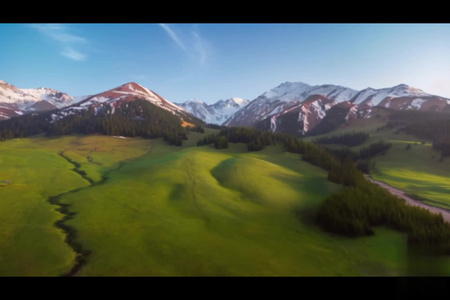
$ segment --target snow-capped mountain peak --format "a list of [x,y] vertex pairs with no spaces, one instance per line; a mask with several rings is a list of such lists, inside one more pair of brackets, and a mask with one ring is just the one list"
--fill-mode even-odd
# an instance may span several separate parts
[[52,122],[59,120],[71,115],[75,115],[82,111],[87,111],[91,112],[95,115],[115,114],[117,112],[121,111],[124,107],[128,107],[128,104],[137,100],[142,100],[147,101],[158,107],[171,113],[181,119],[183,126],[192,125],[188,120],[191,118],[186,110],[182,108],[162,97],[153,91],[141,85],[134,82],[129,82],[114,88],[88,97],[68,107],[66,107],[56,112],[51,115]]
[[305,83],[301,82],[295,82],[297,83],[289,82],[284,82],[278,86],[262,94],[261,97],[265,97],[271,101],[279,100],[284,101],[289,101],[295,98],[299,98],[302,93],[307,90],[311,88],[311,86]]
[[200,105],[206,104],[202,101],[194,99],[191,99],[183,103],[189,103],[202,104]]
[[234,114],[224,125],[231,126],[248,126],[264,119],[270,116],[276,115],[283,111],[291,108],[303,102],[311,96],[316,95],[321,95],[328,98],[335,103],[346,101],[358,93],[356,90],[340,86],[327,84],[327,85],[314,86],[301,82],[284,82],[278,86],[262,94],[245,107]]
[[134,82],[130,82],[104,92],[93,95],[77,103],[70,108],[72,109],[92,107],[101,107],[104,103],[108,103],[114,106],[124,102],[132,101],[137,98],[146,100],[166,110],[173,112],[177,111],[180,112],[185,112],[184,109],[167,100],[151,90],[141,85]]
[[[326,115],[343,116],[342,122],[346,122],[350,119],[357,117],[358,111],[362,112],[376,106],[397,110],[429,110],[434,111],[449,110],[450,99],[428,94],[421,90],[402,83],[393,87],[379,89],[369,88],[358,91],[340,86],[328,84],[312,86],[302,82],[285,82],[262,94],[246,106],[235,113],[224,125],[229,126],[257,126],[268,129],[275,130],[283,128],[292,132],[301,132],[305,133],[321,122]],[[287,129],[286,125],[282,125],[284,119],[290,126],[299,127],[296,129]],[[292,123],[292,114],[298,114],[297,120],[298,124]]]
[[241,98],[234,97],[232,98],[231,99],[231,100],[238,104],[238,105],[242,107],[248,104],[249,101],[247,100],[245,100]]
[[74,98],[62,92],[53,89],[40,87],[36,89],[25,89],[16,87],[0,79],[0,119],[7,119],[13,116],[21,115],[25,113],[36,111],[48,110],[60,108],[68,106],[73,103]]
[[195,116],[201,119],[207,123],[221,125],[228,119],[237,111],[246,106],[250,101],[240,98],[235,97],[228,99],[224,100],[220,100],[213,104],[209,105],[202,101],[192,99],[178,105],[182,107]]
[[430,97],[434,95],[426,93],[421,90],[417,88],[412,87],[406,84],[399,84],[399,85],[389,88],[376,89],[372,88],[367,88],[361,91],[350,100],[353,104],[363,105],[370,106],[377,106],[383,103],[385,107],[389,107],[389,99],[399,98],[401,97],[405,98],[409,98],[413,101],[415,98],[426,97]]

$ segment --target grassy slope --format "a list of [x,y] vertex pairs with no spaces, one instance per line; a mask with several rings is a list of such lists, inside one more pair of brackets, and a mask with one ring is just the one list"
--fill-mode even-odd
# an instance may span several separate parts
[[433,151],[430,144],[418,145],[413,144],[410,150],[406,151],[405,148],[407,141],[403,140],[392,141],[393,146],[386,155],[377,159],[377,171],[372,175],[376,179],[384,181],[409,193],[415,194],[424,198],[429,199],[424,201],[428,204],[445,208],[450,210],[450,186],[449,182],[450,166],[450,161],[439,162],[440,155]]
[[[231,149],[215,150],[209,147],[178,148],[166,145],[160,141],[154,141],[152,153],[127,164],[117,172],[111,173],[106,183],[65,196],[64,201],[73,205],[73,209],[80,213],[69,223],[79,230],[79,240],[92,252],[79,275],[84,276],[280,276],[395,275],[405,274],[407,260],[405,256],[405,236],[382,228],[375,237],[355,240],[338,238],[324,233],[308,222],[304,215],[327,195],[339,187],[326,181],[326,173],[300,160],[298,156],[283,152],[278,148],[270,148],[259,153],[247,153],[242,145],[231,145]],[[298,212],[303,216],[300,222]]]
[[[386,119],[380,118],[372,119],[359,119],[354,121],[348,126],[337,130],[328,134],[336,134],[344,132],[361,131],[367,131],[370,135],[370,139],[362,145],[351,148],[357,150],[381,139],[392,143],[392,148],[383,156],[379,156],[375,158],[376,164],[376,170],[372,175],[374,179],[380,180],[385,182],[408,193],[415,194],[424,198],[429,199],[424,201],[428,204],[450,209],[450,185],[448,180],[450,172],[450,159],[446,159],[442,162],[439,161],[440,157],[440,153],[432,149],[431,141],[421,144],[422,141],[411,135],[399,134],[395,133],[396,129],[388,130],[382,130],[377,133],[377,128],[385,124]],[[411,149],[407,151],[405,149],[407,144],[411,144]],[[337,145],[331,145],[331,147],[342,147]]]
[[71,171],[72,165],[61,159],[53,151],[36,146],[30,139],[19,139],[0,143],[0,180],[7,180],[11,182],[0,188],[0,276],[52,276],[61,274],[68,271],[72,266],[75,254],[64,241],[66,235],[54,226],[54,222],[63,217],[47,202],[49,196],[61,193],[71,189],[88,185],[80,176]]
[[[57,154],[61,151],[72,151],[80,153],[86,152],[90,145],[94,144],[102,147],[104,151],[101,156],[104,160],[105,166],[113,165],[114,161],[145,153],[143,149],[148,142],[136,140],[130,144],[130,148],[125,152],[124,141],[105,137],[82,137],[70,136],[61,138],[49,139],[40,137],[10,140],[0,143],[0,276],[56,276],[67,272],[73,267],[75,255],[73,251],[65,242],[65,234],[59,229],[54,226],[55,222],[63,217],[48,201],[48,196],[54,196],[78,188],[86,187],[90,184],[71,169],[75,167]],[[96,166],[95,172],[101,167]]]

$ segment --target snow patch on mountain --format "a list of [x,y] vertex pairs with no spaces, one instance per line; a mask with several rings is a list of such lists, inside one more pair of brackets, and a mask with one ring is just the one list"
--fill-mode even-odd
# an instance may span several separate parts
[[369,88],[363,90],[356,95],[351,101],[354,104],[360,104],[364,103],[370,106],[376,106],[380,104],[384,100],[387,98],[412,97],[426,97],[431,95],[426,93],[419,89],[411,87],[405,84],[401,84],[394,87],[390,88],[377,89]]
[[[273,116],[297,106],[298,104],[303,102],[311,96],[316,95],[324,96],[332,100],[335,104],[343,101],[347,101],[356,95],[359,91],[344,87],[330,84],[326,85],[314,86],[301,82],[284,82],[278,86],[262,94],[252,101],[244,108],[235,113],[232,117],[223,124],[229,126],[250,126],[255,123],[269,117]],[[319,111],[330,109],[333,104],[327,103],[327,107],[314,109],[321,116],[325,115]]]
[[274,88],[262,94],[260,97],[266,97],[270,103],[271,102],[278,100],[285,102],[289,102],[293,100],[303,101],[307,98],[312,95],[322,95],[334,100],[335,102],[339,102],[346,101],[350,99],[357,94],[357,91],[352,89],[334,85],[329,85],[311,86],[308,84],[301,82],[285,82]]
[[415,99],[411,102],[410,107],[415,109],[418,110],[419,110],[424,102],[426,102],[426,101],[420,98],[417,98]]
[[189,120],[188,112],[183,108],[176,105],[162,97],[156,93],[134,82],[130,82],[114,88],[94,95],[84,97],[81,101],[77,102],[70,106],[62,108],[52,115],[52,122],[62,119],[67,116],[76,114],[82,111],[88,110],[95,115],[103,114],[104,113],[113,114],[119,111],[119,107],[122,105],[128,106],[128,103],[139,99],[147,101],[167,111],[180,118],[183,124],[187,123],[183,120]]
[[[358,107],[359,106],[355,105],[351,107],[345,118],[346,123],[347,122],[352,119],[357,118],[358,114]],[[369,110],[369,114],[370,112],[372,110]]]
[[186,112],[185,109],[178,106],[169,101],[150,90],[134,82],[130,82],[110,90],[88,97],[72,106],[67,108],[66,110],[83,108],[93,107],[97,112],[97,106],[107,103],[126,101],[131,101],[137,98],[146,100],[158,106],[175,114],[175,112]]

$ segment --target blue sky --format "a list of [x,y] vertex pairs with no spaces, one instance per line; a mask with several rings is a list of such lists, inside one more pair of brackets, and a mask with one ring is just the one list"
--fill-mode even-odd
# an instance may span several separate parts
[[430,93],[450,98],[450,24],[233,24],[141,24],[0,24],[0,79],[21,88],[49,87],[76,96],[98,93],[131,81],[136,82],[154,91],[172,102],[182,102],[193,98],[210,103],[233,97],[238,97],[252,100],[266,91],[286,81],[307,83],[311,85],[334,84],[356,89],[390,87],[404,83]]

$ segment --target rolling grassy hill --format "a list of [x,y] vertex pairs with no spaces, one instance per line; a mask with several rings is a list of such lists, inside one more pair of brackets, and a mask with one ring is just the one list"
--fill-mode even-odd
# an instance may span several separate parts
[[[336,236],[320,230],[312,221],[314,211],[324,198],[343,187],[328,181],[326,172],[301,160],[300,155],[285,152],[278,146],[271,146],[259,152],[247,152],[246,145],[230,143],[229,149],[217,150],[210,146],[192,147],[205,134],[191,133],[183,147],[169,146],[162,139],[146,140],[138,138],[123,139],[106,136],[68,136],[50,139],[41,136],[30,138],[9,140],[0,144],[1,161],[0,178],[1,207],[0,214],[0,276],[57,276],[69,273],[76,276],[353,276],[450,275],[450,259],[441,257],[428,259],[426,267],[414,258],[407,246],[405,234],[381,227],[377,228],[374,236],[355,239]],[[75,214],[65,222],[75,234],[72,241],[65,242],[65,232],[53,224],[64,217],[48,200],[53,196]],[[85,252],[82,266],[73,273],[77,254],[70,246],[75,242]]]

